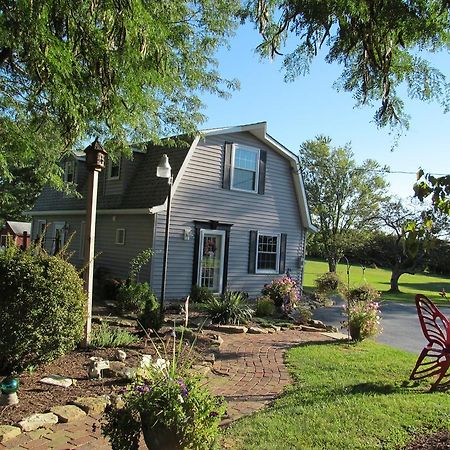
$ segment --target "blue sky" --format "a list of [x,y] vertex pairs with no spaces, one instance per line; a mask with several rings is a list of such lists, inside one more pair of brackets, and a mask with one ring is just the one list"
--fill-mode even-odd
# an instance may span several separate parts
[[[375,108],[355,108],[351,93],[337,92],[332,86],[339,76],[342,68],[336,65],[330,65],[319,59],[315,60],[308,75],[297,78],[293,83],[284,83],[281,68],[281,58],[271,61],[261,61],[254,50],[260,39],[257,32],[249,24],[239,28],[231,43],[230,50],[222,49],[218,54],[220,74],[226,78],[238,78],[242,89],[233,93],[231,99],[225,100],[208,95],[202,98],[206,106],[205,113],[209,119],[201,128],[209,128],[268,121],[268,133],[291,150],[297,152],[301,143],[320,134],[330,136],[336,146],[350,142],[357,161],[372,158],[396,171],[415,172],[420,167],[429,172],[450,174],[450,114],[444,114],[442,109],[437,103],[427,103],[405,99],[406,109],[410,116],[410,128],[400,139],[398,146],[391,152],[394,139],[387,129],[378,129],[372,120]],[[400,174],[391,174],[386,177],[390,183],[392,193],[402,197],[410,196],[416,175]],[[433,57],[441,71],[450,77],[450,57],[446,54]]]

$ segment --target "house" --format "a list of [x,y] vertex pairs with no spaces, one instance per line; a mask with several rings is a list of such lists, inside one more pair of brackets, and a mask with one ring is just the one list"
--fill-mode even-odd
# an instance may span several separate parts
[[[134,151],[132,159],[109,160],[99,177],[95,250],[95,270],[101,270],[117,277],[126,278],[130,260],[145,248],[152,248],[154,253],[151,263],[141,271],[140,281],[148,280],[158,296],[161,288],[162,268],[168,186],[167,179],[156,178],[156,168],[163,154],[167,154],[171,165],[173,179],[166,299],[178,299],[188,295],[193,284],[205,286],[217,294],[229,289],[246,291],[252,296],[258,296],[264,284],[287,272],[301,281],[305,254],[306,232],[315,230],[310,217],[297,157],[266,132],[266,122],[248,125],[208,130],[193,139],[179,138],[175,146],[157,146],[148,144],[146,152]],[[32,234],[35,239],[47,228],[45,244],[49,251],[61,248],[72,235],[69,251],[73,251],[72,263],[82,267],[86,209],[85,205],[87,173],[82,156],[65,160],[64,175],[66,181],[75,182],[84,198],[73,198],[49,188],[44,190],[31,213],[33,220]]]
[[14,242],[16,245],[23,246],[25,242],[26,249],[30,244],[31,222],[6,221],[0,229],[0,247],[6,247],[9,242]]

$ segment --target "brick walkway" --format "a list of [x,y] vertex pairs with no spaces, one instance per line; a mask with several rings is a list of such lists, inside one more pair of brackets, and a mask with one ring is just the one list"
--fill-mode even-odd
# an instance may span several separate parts
[[[289,348],[302,342],[313,341],[321,341],[331,339],[320,333],[290,330],[273,334],[252,335],[248,334],[224,335],[224,342],[221,347],[213,371],[208,377],[208,384],[212,392],[217,395],[223,395],[228,402],[227,417],[223,423],[228,423],[262,408],[276,397],[290,381],[288,373],[283,361],[284,352]],[[68,424],[58,424],[48,429],[41,429],[31,432],[23,433],[18,437],[0,445],[0,450],[6,449],[13,450],[41,450],[48,449],[67,450],[71,449],[90,450],[103,450],[110,449],[109,442],[102,437],[98,417],[88,417],[84,419]],[[147,449],[143,443],[142,449]]]

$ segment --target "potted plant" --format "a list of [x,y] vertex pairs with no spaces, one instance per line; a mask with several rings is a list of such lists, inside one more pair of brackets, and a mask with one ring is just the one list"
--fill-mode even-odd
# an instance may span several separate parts
[[379,303],[376,301],[381,294],[368,285],[364,285],[345,292],[347,302],[344,306],[344,312],[347,316],[347,320],[343,322],[343,326],[348,328],[352,340],[357,341],[361,341],[368,337],[375,336],[381,332]]
[[138,449],[141,430],[148,448],[152,450],[210,449],[214,447],[224,409],[223,400],[210,394],[201,382],[200,378],[188,370],[188,363],[181,364],[174,350],[171,361],[160,358],[155,363],[139,369],[135,380],[122,391],[114,404],[107,408],[103,425],[103,434],[109,437],[113,449]]

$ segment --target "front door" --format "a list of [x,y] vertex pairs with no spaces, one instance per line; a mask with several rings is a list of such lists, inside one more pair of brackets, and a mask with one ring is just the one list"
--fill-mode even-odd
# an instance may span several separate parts
[[224,269],[225,239],[225,230],[211,230],[201,229],[200,231],[199,266],[197,283],[199,286],[206,287],[214,293],[222,293]]

